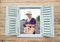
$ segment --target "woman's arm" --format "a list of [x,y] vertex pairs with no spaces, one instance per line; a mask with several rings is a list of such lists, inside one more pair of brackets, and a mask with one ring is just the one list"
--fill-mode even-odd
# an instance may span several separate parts
[[34,25],[36,24],[36,20],[33,18],[32,17],[31,24],[35,24]]

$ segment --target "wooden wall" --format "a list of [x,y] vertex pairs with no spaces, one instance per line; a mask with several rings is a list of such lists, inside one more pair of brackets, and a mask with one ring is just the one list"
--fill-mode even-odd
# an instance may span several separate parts
[[[0,0],[0,42],[60,42],[60,0]],[[40,38],[18,38],[15,36],[9,37],[5,36],[5,18],[6,14],[5,10],[6,12],[6,7],[7,5],[11,5],[15,6],[22,5],[54,5],[54,19],[55,23],[54,21],[55,26],[54,24],[55,37],[53,38],[46,38],[48,37]]]

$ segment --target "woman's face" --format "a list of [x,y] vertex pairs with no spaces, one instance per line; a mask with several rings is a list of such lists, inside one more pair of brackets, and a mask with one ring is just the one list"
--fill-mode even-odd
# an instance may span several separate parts
[[27,17],[30,18],[32,17],[32,14],[27,14]]

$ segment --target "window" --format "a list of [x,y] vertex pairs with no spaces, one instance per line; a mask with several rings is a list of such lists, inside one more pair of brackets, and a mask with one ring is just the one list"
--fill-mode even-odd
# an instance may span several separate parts
[[7,6],[6,9],[6,25],[5,34],[8,36],[17,35],[17,37],[44,37],[45,36],[50,37],[54,37],[54,15],[53,6]]

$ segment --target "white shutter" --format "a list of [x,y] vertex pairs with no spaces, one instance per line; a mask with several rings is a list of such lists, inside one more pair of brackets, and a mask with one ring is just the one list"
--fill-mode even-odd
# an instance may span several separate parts
[[53,6],[43,6],[42,9],[42,14],[41,14],[43,22],[42,20],[42,24],[44,25],[42,25],[43,31],[43,36],[52,37],[54,37],[54,15]]
[[9,36],[12,35],[16,35],[17,22],[17,12],[18,14],[17,7],[15,6],[7,6],[6,9],[6,23],[5,34]]

